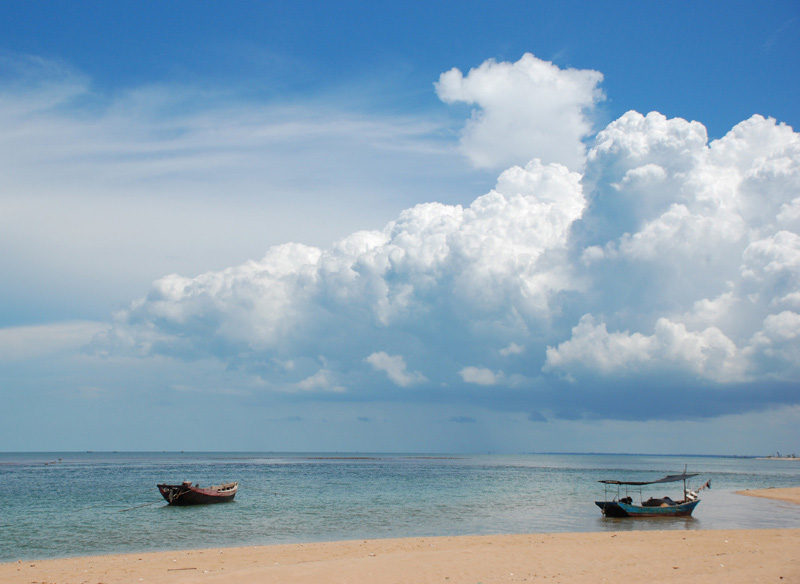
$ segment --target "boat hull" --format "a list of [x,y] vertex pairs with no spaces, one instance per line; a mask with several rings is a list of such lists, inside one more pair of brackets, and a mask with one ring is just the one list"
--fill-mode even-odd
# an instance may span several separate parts
[[227,502],[233,501],[239,486],[235,482],[231,485],[224,485],[220,488],[211,487],[207,489],[191,486],[191,484],[184,483],[179,485],[158,484],[157,486],[161,494],[170,505],[180,506],[195,505],[202,505]]
[[606,517],[682,517],[691,516],[694,509],[699,502],[699,500],[674,505],[654,507],[639,506],[615,501],[611,502],[607,501],[595,501],[595,503],[601,510]]

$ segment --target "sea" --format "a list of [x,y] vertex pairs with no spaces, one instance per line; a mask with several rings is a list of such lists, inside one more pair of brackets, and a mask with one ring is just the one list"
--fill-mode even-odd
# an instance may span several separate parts
[[[92,555],[222,547],[387,538],[498,534],[659,530],[800,528],[800,505],[737,495],[735,490],[800,486],[800,461],[707,456],[672,456],[596,454],[447,455],[383,453],[54,452],[50,453],[0,453],[0,562]],[[685,471],[700,474],[689,482],[693,487],[711,481],[692,517],[657,519],[605,519],[593,502],[604,498],[603,479],[645,481]],[[156,483],[179,483],[187,479],[204,486],[237,480],[240,489],[233,503],[187,507],[169,507],[156,489]],[[644,495],[681,497],[682,482],[645,487]]]

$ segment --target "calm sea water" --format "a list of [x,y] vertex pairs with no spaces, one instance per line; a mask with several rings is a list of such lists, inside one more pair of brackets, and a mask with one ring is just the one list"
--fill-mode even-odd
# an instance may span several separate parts
[[[420,456],[393,454],[358,455],[249,453],[0,453],[0,561],[160,550],[416,536],[516,533],[574,532],[645,529],[800,528],[800,506],[736,495],[732,491],[749,488],[800,486],[800,462],[716,457],[682,457],[615,455]],[[604,494],[600,479],[648,480],[683,471],[684,465],[713,482],[691,519],[604,519],[593,502]],[[208,485],[230,480],[239,480],[240,488],[234,503],[195,507],[167,507],[154,485],[185,480]],[[680,495],[681,483],[655,488],[651,495]]]

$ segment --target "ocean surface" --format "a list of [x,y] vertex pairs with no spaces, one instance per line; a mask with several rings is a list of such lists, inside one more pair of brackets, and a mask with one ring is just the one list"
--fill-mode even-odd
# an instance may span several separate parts
[[[162,550],[399,537],[486,534],[749,528],[800,528],[800,506],[734,494],[741,489],[800,486],[800,462],[747,458],[623,455],[453,455],[286,453],[0,453],[0,562],[9,561]],[[653,519],[605,519],[592,501],[604,499],[601,479],[650,480],[683,471],[686,464],[689,471],[702,474],[689,482],[694,487],[711,478],[712,489],[701,492],[702,501],[691,518]],[[178,483],[188,479],[206,485],[235,480],[241,484],[234,503],[194,507],[169,507],[159,494],[155,483]],[[682,483],[648,486],[644,495],[681,497]]]

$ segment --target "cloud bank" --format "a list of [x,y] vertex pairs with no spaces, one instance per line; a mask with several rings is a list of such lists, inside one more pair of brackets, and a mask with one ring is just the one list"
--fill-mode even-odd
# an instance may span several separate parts
[[[116,315],[114,326],[94,339],[90,350],[105,355],[167,356],[178,359],[214,358],[261,378],[264,391],[300,391],[372,399],[397,399],[398,391],[432,400],[471,401],[493,408],[527,412],[530,419],[600,417],[632,419],[705,417],[800,402],[800,137],[789,127],[756,114],[710,144],[703,124],[630,111],[596,135],[580,174],[564,164],[537,159],[502,172],[495,187],[466,206],[426,203],[407,209],[381,230],[355,232],[327,249],[291,243],[272,247],[262,259],[195,277],[168,275],[154,282],[147,295]],[[575,80],[587,96],[573,104],[573,113],[595,100],[599,73],[549,71],[550,65],[527,56],[515,64],[488,62],[464,78],[451,70],[437,86],[442,99],[461,99],[468,85],[490,93],[499,70],[511,81],[509,113],[522,129],[542,124],[526,105],[532,82],[519,69]],[[560,122],[573,147],[587,130],[572,118]],[[480,138],[473,118],[472,138],[490,151],[493,137]],[[565,156],[572,167],[583,155],[574,147]]]

